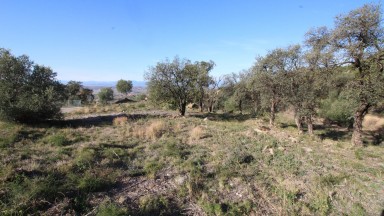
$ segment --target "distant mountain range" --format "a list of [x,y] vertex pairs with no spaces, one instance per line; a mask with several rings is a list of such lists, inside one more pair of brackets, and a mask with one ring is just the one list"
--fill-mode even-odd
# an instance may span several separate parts
[[[83,86],[87,86],[90,87],[94,86],[103,87],[115,87],[117,82],[118,81],[81,81]],[[146,82],[144,81],[136,81],[132,80],[133,87],[146,87]],[[68,83],[68,80],[60,80],[60,82],[64,84]]]

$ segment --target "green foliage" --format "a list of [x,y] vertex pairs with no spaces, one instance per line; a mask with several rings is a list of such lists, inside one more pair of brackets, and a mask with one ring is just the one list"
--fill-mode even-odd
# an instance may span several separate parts
[[121,93],[127,94],[132,91],[132,81],[128,80],[125,80],[121,79],[117,82],[116,87],[117,91]]
[[56,74],[48,67],[35,64],[26,56],[15,57],[7,50],[0,48],[0,118],[7,120],[25,122],[30,122],[60,117],[60,107],[65,98],[64,85],[55,80]]
[[145,94],[137,94],[139,95],[135,95],[135,99],[138,101],[142,101],[146,99],[147,97],[147,95]]
[[351,102],[351,101],[341,96],[332,96],[332,94],[330,94],[330,96],[326,99],[324,99],[321,103],[321,107],[319,111],[319,115],[325,119],[338,124],[345,126],[350,126],[353,122],[353,116],[354,106]]
[[102,88],[98,94],[98,96],[100,103],[105,104],[109,103],[108,102],[113,100],[114,99],[113,95],[113,91],[112,88]]

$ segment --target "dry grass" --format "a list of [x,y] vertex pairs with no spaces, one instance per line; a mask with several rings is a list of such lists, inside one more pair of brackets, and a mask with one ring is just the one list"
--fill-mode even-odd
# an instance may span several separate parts
[[[208,215],[378,215],[382,212],[383,194],[383,150],[383,145],[372,145],[360,149],[350,148],[348,141],[328,139],[322,140],[304,134],[298,135],[294,127],[276,127],[259,134],[255,130],[269,124],[259,119],[249,119],[245,121],[222,121],[217,118],[206,122],[199,118],[170,118],[154,116],[132,120],[118,117],[113,121],[113,125],[125,125],[120,127],[103,124],[90,127],[50,128],[31,128],[27,126],[11,125],[0,122],[0,140],[6,148],[0,148],[0,184],[0,209],[13,210],[18,211],[20,201],[16,197],[27,197],[33,195],[35,191],[28,192],[28,188],[36,186],[42,187],[51,181],[52,176],[61,179],[53,179],[54,184],[48,185],[55,195],[35,199],[47,199],[52,209],[57,208],[59,212],[49,212],[42,204],[42,210],[31,210],[25,213],[55,215],[62,211],[69,214],[61,205],[69,200],[75,203],[77,194],[65,193],[83,188],[96,188],[95,191],[83,191],[85,198],[83,209],[77,210],[81,214],[85,214],[96,208],[102,199],[111,201],[115,208],[129,209],[134,216],[138,211],[129,208],[136,206],[140,207],[140,198],[153,193],[154,197],[163,196],[164,199],[156,199],[145,202],[162,209],[179,208],[186,213]],[[64,145],[53,145],[45,140],[60,133],[69,142]],[[366,120],[371,127],[381,127],[381,119],[368,117]],[[14,197],[9,196],[13,203],[5,203],[2,199],[3,190],[18,195]],[[108,183],[116,181],[105,175],[111,170],[117,176],[118,186]],[[287,114],[279,120],[286,124],[292,121]],[[31,199],[24,208],[28,209],[35,202]],[[53,175],[46,176],[38,173],[40,171]],[[12,181],[17,177],[24,181]],[[180,203],[170,203],[179,199]]]
[[204,130],[202,126],[197,126],[195,127],[191,130],[189,134],[190,136],[190,140],[191,142],[196,141],[202,138],[203,138],[204,134]]
[[147,125],[146,130],[145,132],[146,138],[150,139],[155,140],[161,137],[169,128],[167,128],[167,125],[161,120],[157,120],[153,122],[148,126]]
[[369,114],[367,114],[364,119],[363,122],[363,126],[364,130],[375,131],[380,129],[380,128],[384,127],[384,118],[382,117],[377,116]]

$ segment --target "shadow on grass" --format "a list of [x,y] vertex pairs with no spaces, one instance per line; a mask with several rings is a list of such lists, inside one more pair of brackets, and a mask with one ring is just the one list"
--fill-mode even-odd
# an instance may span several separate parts
[[351,132],[347,130],[340,130],[333,128],[327,128],[324,133],[319,134],[319,137],[322,139],[331,139],[336,141],[339,140],[347,140],[351,138]]
[[287,128],[295,128],[296,129],[297,128],[295,124],[285,123],[281,123],[280,122],[279,127],[284,129]]
[[376,145],[380,145],[384,143],[384,126],[382,126],[382,127],[374,131],[368,131],[364,132],[364,135],[369,144]]
[[188,116],[202,119],[209,118],[209,120],[216,121],[238,121],[242,122],[253,118],[256,116],[249,114],[242,114],[224,113],[190,113]]
[[131,121],[136,121],[140,119],[158,118],[162,117],[166,117],[169,115],[159,114],[112,114],[110,115],[104,115],[87,117],[83,118],[79,118],[63,120],[48,120],[39,124],[34,126],[43,127],[57,127],[61,128],[66,127],[76,128],[81,127],[106,126],[111,125],[113,124],[113,120],[118,117],[126,117]]

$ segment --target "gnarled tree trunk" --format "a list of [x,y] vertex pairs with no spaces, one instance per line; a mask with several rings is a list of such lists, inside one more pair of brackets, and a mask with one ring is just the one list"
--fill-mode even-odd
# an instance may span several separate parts
[[203,104],[203,100],[201,98],[199,101],[200,112],[203,112],[204,110]]
[[270,123],[269,121],[270,126],[273,126],[274,125],[275,117],[276,107],[276,103],[273,99],[271,102],[270,113]]
[[301,117],[297,110],[298,109],[294,109],[294,117],[295,123],[299,132],[299,134],[302,134],[303,133],[302,124]]
[[313,135],[313,120],[312,115],[309,115],[305,118],[307,118],[306,121],[307,119],[306,123],[307,121],[308,134]]
[[182,116],[184,116],[186,111],[186,107],[187,103],[185,102],[180,102],[179,107],[179,114]]
[[370,106],[370,104],[365,102],[362,102],[354,114],[353,132],[352,137],[352,144],[355,146],[363,146],[362,135],[362,123],[364,118],[367,113]]
[[241,116],[242,114],[242,109],[243,111],[242,107],[243,109],[242,104],[242,100],[239,100],[238,106]]

